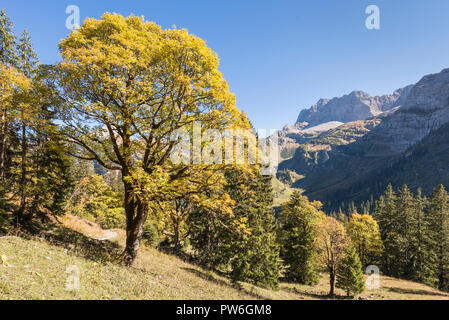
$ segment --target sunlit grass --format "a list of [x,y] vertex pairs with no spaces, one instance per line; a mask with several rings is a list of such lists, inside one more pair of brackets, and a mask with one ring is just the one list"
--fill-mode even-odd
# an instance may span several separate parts
[[[150,248],[143,247],[133,267],[125,267],[111,261],[116,253],[120,251],[123,244],[124,234],[122,230],[117,230],[118,236],[114,244],[106,241],[93,240],[89,237],[101,238],[103,231],[97,226],[80,219],[68,216],[62,219],[66,226],[56,226],[44,235],[26,237],[8,236],[0,238],[0,283],[0,299],[197,299],[201,300],[218,299],[326,299],[329,286],[327,274],[323,274],[320,283],[316,286],[306,286],[294,284],[281,283],[279,291],[261,288],[245,283],[236,285],[230,282],[227,278],[188,263],[175,256],[166,254]],[[449,299],[449,295],[421,284],[385,277],[381,277],[381,289],[363,292],[362,297],[372,299]],[[66,291],[67,268],[71,266],[77,266],[80,270],[80,291]],[[111,259],[103,252],[109,250]],[[337,290],[338,295],[343,296],[343,292]]]

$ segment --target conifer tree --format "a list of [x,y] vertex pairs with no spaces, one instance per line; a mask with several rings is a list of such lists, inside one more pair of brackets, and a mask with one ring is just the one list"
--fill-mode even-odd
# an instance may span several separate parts
[[232,218],[228,215],[224,214],[220,211],[214,211],[202,207],[200,208],[196,208],[189,216],[187,221],[189,228],[189,236],[191,244],[195,251],[196,258],[201,265],[209,269],[215,270],[222,266],[227,267],[231,257],[231,253],[229,249],[233,234],[230,229],[232,225]]
[[16,48],[16,37],[13,32],[13,24],[10,19],[7,15],[5,10],[1,8],[0,13],[0,62],[4,64],[9,66],[17,64],[17,54],[15,50]]
[[287,267],[285,275],[288,280],[303,284],[315,284],[319,281],[318,274],[318,268],[316,259],[318,227],[320,220],[324,218],[324,214],[320,210],[320,204],[315,202],[312,203],[297,190],[288,202],[284,204],[279,216],[279,220],[281,227],[279,233],[279,237],[281,245],[281,256]]
[[426,216],[429,230],[430,250],[435,257],[435,262],[433,265],[433,269],[437,279],[437,285],[440,290],[449,290],[449,202],[449,196],[443,185],[439,185],[435,190],[430,198],[430,204],[429,211]]
[[[29,127],[34,121],[34,119],[37,115],[31,101],[25,97],[25,101],[22,101],[21,107],[18,114],[20,125],[20,136],[21,140],[20,147],[20,172],[19,185],[20,201],[19,208],[17,212],[17,217],[18,221],[21,221],[25,212],[26,201],[28,188],[27,166],[28,146],[29,148],[28,133]],[[18,66],[25,76],[30,79],[34,77],[38,62],[37,56],[32,47],[31,39],[26,29],[22,34],[17,47],[18,59]]]
[[344,225],[347,226],[349,219],[347,215],[341,210],[341,207],[336,214],[336,216],[335,218]]
[[403,187],[398,191],[396,199],[396,215],[394,221],[398,234],[396,251],[397,253],[396,260],[396,264],[398,271],[397,276],[410,279],[413,272],[413,265],[414,256],[416,253],[417,244],[416,233],[417,226],[416,221],[416,203],[414,198],[407,185],[403,185]]
[[413,233],[415,247],[413,249],[414,254],[412,259],[411,268],[411,274],[410,279],[416,281],[428,284],[434,286],[436,283],[436,278],[432,266],[435,262],[435,256],[432,251],[430,245],[428,221],[427,220],[425,214],[426,207],[428,206],[426,198],[422,196],[422,190],[418,189],[415,201],[415,217],[416,227]]
[[254,167],[228,167],[225,172],[226,182],[222,192],[226,192],[234,203],[232,207],[232,214],[227,214],[222,210],[217,208],[213,209],[202,206],[196,208],[189,216],[187,221],[189,228],[190,241],[199,261],[203,266],[213,269],[230,270],[230,275],[233,281],[244,281],[268,287],[277,287],[281,265],[279,257],[279,247],[276,236],[277,228],[272,203],[271,177],[261,175]]
[[364,292],[364,281],[362,269],[362,265],[355,248],[351,246],[347,250],[346,254],[338,268],[337,274],[337,278],[336,287],[344,290],[349,297],[351,293],[355,295]]
[[[16,46],[16,38],[13,33],[13,25],[10,19],[6,14],[5,10],[1,8],[0,13],[0,62],[2,70],[1,78],[7,78],[3,72],[10,72],[10,68],[14,67],[17,61]],[[8,107],[5,102],[3,90],[0,90],[0,181],[5,182],[7,156],[9,123],[8,111]]]
[[382,260],[382,270],[385,274],[398,277],[403,273],[398,262],[398,257],[401,257],[401,244],[403,244],[403,238],[401,232],[401,227],[402,221],[398,217],[396,205],[396,196],[391,185],[389,185],[386,190],[384,195],[376,202],[376,206],[374,212],[374,217],[378,222],[384,249]]
[[231,277],[233,281],[245,281],[264,286],[275,288],[278,286],[281,265],[279,257],[279,246],[277,242],[276,231],[276,224],[272,207],[272,195],[271,176],[262,176],[256,170],[247,171],[238,169],[227,172],[228,184],[228,192],[236,204],[233,210],[235,216],[234,220],[237,224],[236,232],[232,235],[232,239],[229,248],[232,254],[231,263]]

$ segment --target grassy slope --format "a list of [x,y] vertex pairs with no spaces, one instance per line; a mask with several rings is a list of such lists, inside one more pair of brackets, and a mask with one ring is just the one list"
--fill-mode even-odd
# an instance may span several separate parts
[[280,206],[289,200],[295,189],[292,188],[286,184],[285,184],[279,180],[275,177],[274,176],[272,180],[273,196],[273,207],[278,207]]
[[[72,217],[68,217],[63,220],[65,226],[55,226],[49,234],[57,236],[59,232],[70,233],[71,244],[62,242],[60,237],[25,238],[14,236],[0,237],[0,256],[6,256],[7,261],[0,264],[0,299],[323,299],[328,289],[328,277],[324,275],[319,285],[313,287],[281,283],[280,290],[274,291],[256,287],[248,284],[233,285],[225,278],[187,263],[176,257],[159,252],[153,249],[143,248],[133,268],[128,268],[103,260],[97,256],[89,255],[87,251],[78,250],[78,246],[100,245],[99,241],[90,239],[86,236],[102,238],[103,232],[99,227]],[[423,285],[412,282],[382,277],[381,282],[382,288],[374,291],[367,291],[361,296],[377,299],[449,299],[449,295]],[[66,267],[76,265],[81,269],[80,292],[69,292],[65,290]],[[123,231],[117,231],[118,235],[113,241],[120,246],[123,241]],[[74,227],[78,232],[73,231]]]

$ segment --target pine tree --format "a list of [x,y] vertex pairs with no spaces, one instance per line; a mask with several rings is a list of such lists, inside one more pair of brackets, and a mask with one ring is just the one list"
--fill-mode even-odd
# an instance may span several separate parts
[[191,244],[195,251],[196,258],[201,265],[209,269],[215,270],[222,266],[227,267],[231,258],[231,254],[229,247],[232,240],[232,234],[231,230],[232,222],[232,217],[229,216],[220,212],[213,211],[202,208],[196,208],[189,216],[187,222],[189,229],[189,235]]
[[6,191],[5,193],[4,187],[0,185],[0,234],[5,233],[6,233],[12,224],[13,222],[10,215],[9,216],[8,211],[10,211],[10,204],[7,200],[5,196]]
[[231,264],[232,269],[231,274],[232,281],[241,281],[250,282],[255,284],[272,288],[277,288],[279,280],[280,272],[279,247],[276,241],[275,222],[274,215],[270,215],[266,210],[256,209],[250,213],[248,223],[251,233],[247,236],[242,237],[239,241],[233,243],[233,249],[236,254],[232,259]]
[[[34,106],[30,105],[30,101],[27,99],[29,101],[23,101],[22,107],[19,112],[20,132],[21,141],[20,148],[20,177],[18,182],[20,193],[20,201],[19,208],[17,211],[17,220],[22,221],[26,208],[26,202],[28,187],[27,160],[29,145],[28,136],[29,126],[32,125],[36,114],[33,109]],[[32,47],[31,39],[26,29],[22,34],[17,47],[18,59],[18,66],[25,76],[31,79],[35,74],[38,64],[37,56]]]
[[413,254],[411,266],[411,274],[410,279],[416,281],[424,283],[433,286],[436,284],[436,279],[432,267],[435,262],[435,256],[432,252],[430,246],[429,231],[428,222],[425,215],[425,211],[427,206],[427,200],[424,196],[423,198],[421,189],[418,189],[415,201],[415,215],[416,227],[413,233],[415,247],[413,249]]
[[317,231],[319,220],[324,218],[324,214],[320,210],[319,204],[315,203],[310,203],[307,198],[298,191],[296,191],[288,202],[284,204],[279,215],[279,221],[281,225],[279,232],[279,237],[281,245],[281,256],[287,268],[285,273],[286,279],[302,284],[315,284],[319,281],[318,274],[318,268],[316,260],[317,244]]
[[344,290],[349,297],[351,293],[355,295],[364,292],[364,281],[361,262],[354,247],[349,247],[346,253],[346,255],[343,259],[339,267],[338,266],[336,287]]
[[58,126],[55,122],[55,104],[52,98],[50,90],[46,86],[40,79],[40,69],[38,75],[33,84],[32,90],[33,102],[35,109],[35,114],[28,130],[28,141],[30,146],[27,158],[27,171],[28,177],[27,182],[27,203],[29,203],[28,209],[24,216],[24,220],[28,221],[37,215],[44,219],[46,214],[50,213],[55,215],[63,213],[67,194],[69,193],[73,185],[70,168],[71,164],[71,160],[68,155],[68,148],[65,142],[61,138]]
[[399,277],[402,275],[401,263],[398,263],[398,257],[402,257],[401,246],[404,242],[401,232],[402,226],[401,228],[402,221],[398,217],[396,205],[396,201],[397,197],[391,185],[389,185],[386,190],[384,195],[376,202],[376,206],[374,212],[374,217],[378,222],[384,248],[382,260],[382,271],[387,275]]
[[272,204],[273,198],[272,193],[271,176],[261,176],[258,171],[247,172],[238,169],[227,172],[227,175],[229,183],[228,188],[229,193],[236,204],[234,208],[235,221],[240,222],[240,226],[233,235],[229,247],[232,254],[231,263],[231,277],[233,281],[244,281],[251,282],[255,284],[275,288],[278,286],[281,265],[279,257],[279,246],[277,242],[276,231],[276,224]]
[[[6,14],[5,10],[1,8],[0,13],[0,62],[3,72],[3,69],[14,67],[17,61],[17,54],[15,50],[16,46],[16,38],[13,33],[13,25],[10,19]],[[0,103],[0,180],[5,184],[8,141],[9,122],[8,115],[8,110],[7,106]],[[0,92],[0,101],[4,100]],[[3,78],[4,74],[0,74]]]
[[336,215],[336,219],[344,225],[347,226],[348,222],[349,224],[349,219],[347,215],[341,210],[341,207]]
[[15,50],[16,46],[16,37],[13,32],[13,24],[10,19],[7,15],[4,9],[0,9],[0,62],[7,65],[15,65],[17,62],[17,54]]
[[435,257],[435,262],[433,266],[433,269],[437,279],[438,289],[448,291],[449,289],[449,202],[449,196],[443,185],[439,185],[435,190],[430,198],[430,205],[429,210],[426,216],[426,220],[428,224],[430,245],[430,251]]
[[394,220],[396,224],[396,229],[399,233],[396,252],[400,253],[396,257],[396,263],[399,270],[400,270],[398,276],[402,277],[409,280],[414,272],[413,267],[414,256],[418,245],[416,235],[417,224],[416,217],[416,202],[407,185],[403,185],[397,194],[396,201],[396,217]]

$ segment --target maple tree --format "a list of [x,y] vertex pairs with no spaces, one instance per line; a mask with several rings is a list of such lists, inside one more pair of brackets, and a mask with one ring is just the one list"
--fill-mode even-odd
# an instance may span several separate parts
[[170,186],[175,181],[187,176],[188,165],[170,165],[170,155],[177,143],[170,138],[176,130],[189,127],[194,121],[201,121],[203,131],[208,128],[221,129],[229,126],[248,125],[246,118],[235,106],[235,99],[222,75],[218,70],[219,59],[203,40],[190,34],[186,30],[172,29],[164,30],[154,23],[145,21],[142,17],[131,16],[126,18],[118,14],[105,13],[100,20],[87,19],[79,29],[73,32],[59,44],[63,61],[53,68],[52,76],[62,100],[60,115],[62,131],[66,141],[72,144],[71,155],[87,160],[94,160],[107,169],[121,171],[124,187],[125,209],[127,220],[127,241],[123,256],[126,263],[131,264],[137,254],[151,200],[159,198],[173,190]]

